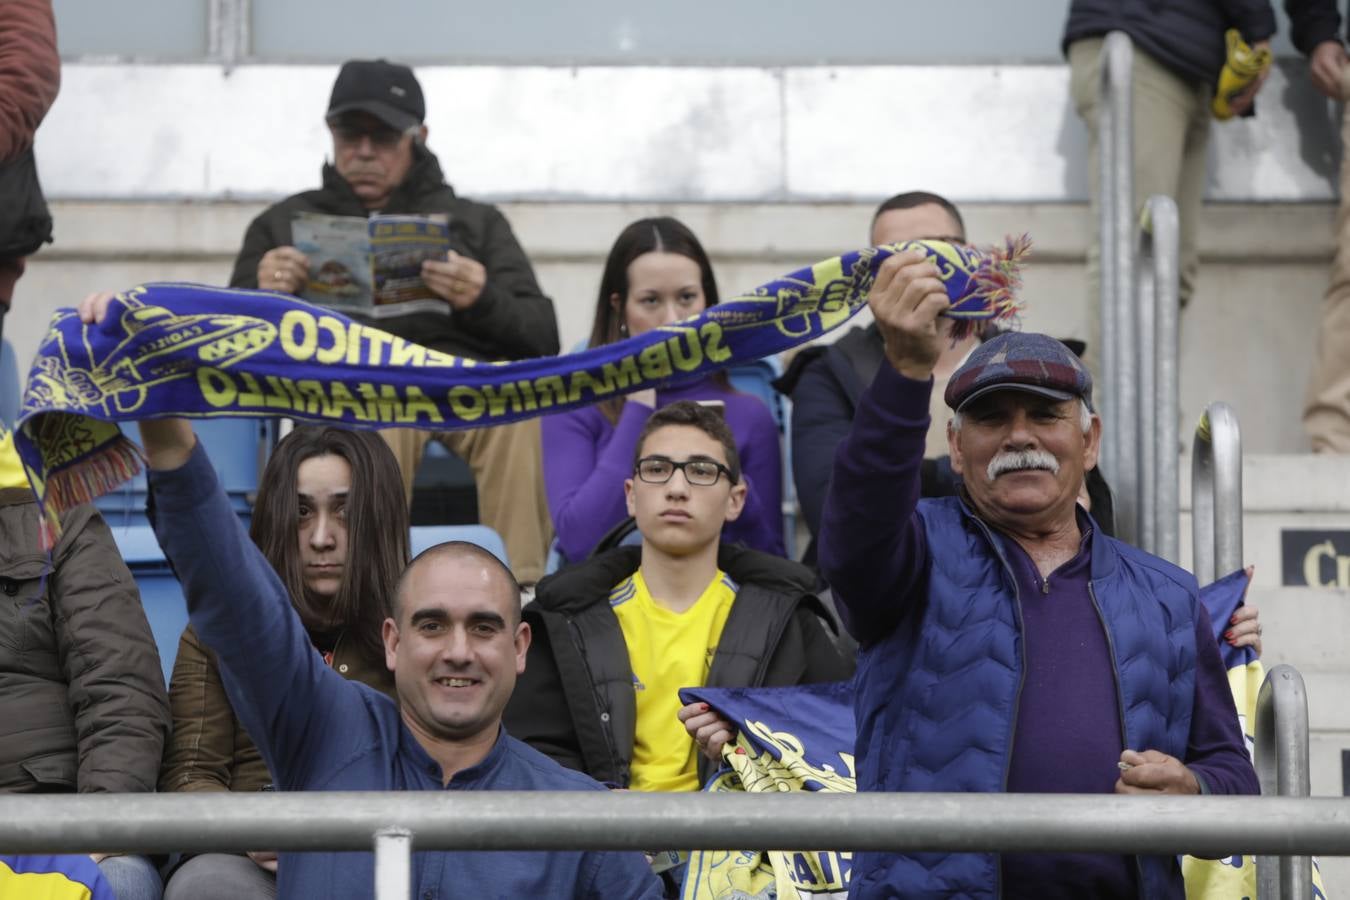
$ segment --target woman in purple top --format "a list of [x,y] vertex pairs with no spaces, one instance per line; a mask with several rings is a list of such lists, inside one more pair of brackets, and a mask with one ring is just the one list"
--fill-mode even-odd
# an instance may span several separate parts
[[[546,417],[542,420],[545,480],[551,514],[562,555],[569,561],[584,559],[605,534],[627,517],[622,482],[632,474],[638,434],[653,409],[680,400],[713,400],[725,403],[725,417],[737,441],[749,494],[741,516],[724,527],[723,540],[783,556],[784,546],[781,512],[782,464],[778,430],[770,412],[760,399],[733,390],[724,372],[662,388],[642,390],[586,408]],[[601,279],[590,347],[616,342],[695,315],[718,302],[718,293],[708,256],[692,230],[672,217],[644,218],[624,228],[611,250]]]

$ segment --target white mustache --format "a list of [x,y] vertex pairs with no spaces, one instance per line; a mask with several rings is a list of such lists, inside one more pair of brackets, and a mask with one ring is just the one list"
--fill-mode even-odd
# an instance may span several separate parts
[[1060,466],[1056,458],[1048,452],[1043,450],[1028,449],[1026,450],[1001,452],[994,457],[987,466],[987,478],[991,482],[1001,475],[1009,472],[1025,470],[1044,470],[1054,474],[1058,473]]

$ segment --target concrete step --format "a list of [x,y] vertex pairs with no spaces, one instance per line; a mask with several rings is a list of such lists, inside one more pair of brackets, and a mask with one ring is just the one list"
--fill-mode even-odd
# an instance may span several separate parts
[[[1307,675],[1310,671],[1350,673],[1350,653],[1347,649],[1347,641],[1350,637],[1350,590],[1287,587],[1272,588],[1254,584],[1248,598],[1259,605],[1263,625],[1264,661],[1268,667],[1280,663],[1295,665]],[[1342,713],[1341,726],[1350,731],[1350,690],[1341,694]]]
[[[1308,583],[1305,578],[1310,564],[1317,584],[1350,589],[1350,457],[1321,455],[1257,454],[1243,458],[1244,559],[1256,567],[1254,584],[1270,587]],[[1191,456],[1183,455],[1180,468],[1181,534],[1181,565],[1191,566],[1192,525],[1191,514]]]
[[1344,783],[1345,754],[1350,753],[1350,655],[1345,646],[1350,633],[1350,590],[1288,587],[1265,587],[1253,585],[1248,599],[1258,605],[1264,629],[1262,662],[1268,670],[1279,663],[1297,667],[1305,682],[1309,705],[1311,782],[1313,795],[1343,796],[1350,792],[1350,784]]

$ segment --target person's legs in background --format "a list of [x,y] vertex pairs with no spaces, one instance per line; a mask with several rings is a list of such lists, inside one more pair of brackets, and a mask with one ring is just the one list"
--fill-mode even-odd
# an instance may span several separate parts
[[404,483],[406,499],[411,503],[413,482],[427,442],[434,438],[466,462],[474,474],[477,491],[480,521],[501,535],[514,573],[521,583],[534,583],[543,576],[552,529],[543,482],[540,428],[537,418],[525,421],[486,428],[439,432],[405,429],[387,429],[381,432],[397,458]]
[[433,432],[416,429],[384,429],[379,432],[393,453],[399,466],[405,492],[405,500],[411,506],[414,482],[426,444],[432,438]]
[[[1305,397],[1303,423],[1314,452],[1350,454],[1350,165],[1343,159],[1340,171],[1340,203],[1337,217],[1336,248],[1316,338],[1315,354]],[[1350,147],[1350,105],[1343,114],[1342,131],[1343,146]],[[1350,65],[1342,69],[1342,97],[1350,100]]]
[[[1141,211],[1144,201],[1153,194],[1170,195],[1178,205],[1180,224],[1180,300],[1185,307],[1193,291],[1198,271],[1197,234],[1205,181],[1205,169],[1209,130],[1209,98],[1206,86],[1187,82],[1135,47],[1132,75],[1134,141],[1133,194],[1136,212]],[[1077,41],[1069,47],[1070,86],[1073,103],[1088,132],[1088,165],[1092,227],[1096,229],[1099,218],[1098,132],[1101,37]],[[1088,361],[1095,376],[1100,375],[1101,344],[1100,319],[1100,240],[1096,237],[1089,246],[1087,263]]]
[[159,900],[163,895],[163,885],[158,871],[148,858],[138,855],[118,855],[104,858],[97,864],[118,900]]
[[438,433],[436,437],[471,467],[477,485],[480,521],[502,535],[514,574],[523,585],[536,582],[544,575],[548,546],[553,534],[543,479],[540,420],[534,419],[487,428]]
[[208,853],[191,857],[174,872],[164,890],[164,900],[273,900],[276,896],[276,876],[263,869],[246,856],[236,854]]

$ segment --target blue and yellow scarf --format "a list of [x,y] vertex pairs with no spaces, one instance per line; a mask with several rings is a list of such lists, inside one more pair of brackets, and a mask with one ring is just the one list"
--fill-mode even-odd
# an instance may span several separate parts
[[171,283],[149,284],[118,295],[103,323],[86,327],[71,308],[56,312],[28,377],[15,444],[52,529],[59,513],[112,489],[139,471],[139,452],[121,433],[116,422],[158,417],[277,416],[363,428],[406,427],[442,430],[490,426],[587,405],[610,397],[691,378],[786,350],[837,328],[863,307],[880,263],[898,251],[920,248],[936,263],[953,304],[946,313],[967,331],[980,321],[1016,313],[1017,262],[1030,246],[1025,236],[994,252],[926,240],[864,249],[817,263],[712,307],[698,317],[577,354],[504,363],[479,362],[435,351],[285,295]]

